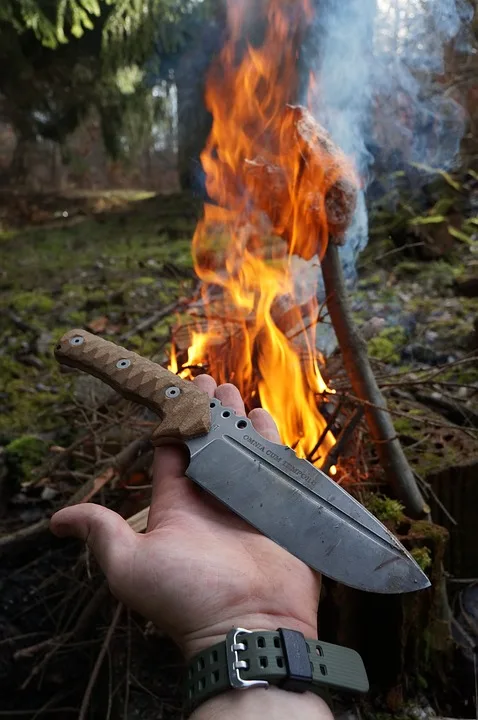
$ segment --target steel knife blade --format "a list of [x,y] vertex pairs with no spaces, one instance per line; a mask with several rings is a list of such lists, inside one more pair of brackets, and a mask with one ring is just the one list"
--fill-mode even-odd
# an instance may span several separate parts
[[247,418],[240,417],[216,399],[212,400],[192,383],[184,380],[159,365],[117,345],[83,330],[71,330],[60,340],[55,349],[55,356],[60,363],[78,368],[103,380],[125,397],[148,407],[159,415],[161,421],[151,439],[156,446],[169,438],[183,441],[189,449],[190,460],[186,473],[188,477],[262,533],[319,572],[352,587],[379,593],[404,593],[426,588],[430,585],[428,578],[405,548],[385,526],[348,493],[324,473],[305,460],[299,459],[291,448],[268,441],[257,432]]

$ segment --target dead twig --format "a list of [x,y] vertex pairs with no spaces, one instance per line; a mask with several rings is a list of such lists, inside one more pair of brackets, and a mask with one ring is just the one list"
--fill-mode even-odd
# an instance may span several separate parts
[[320,459],[320,455],[316,458],[314,458],[315,454],[320,447],[328,433],[331,429],[336,421],[339,414],[343,405],[343,403],[340,399],[334,410],[311,452],[309,453],[308,460],[313,463]]
[[[134,440],[114,457],[108,460],[108,467],[98,476],[91,478],[75,492],[64,506],[66,507],[84,502],[89,502],[104,486],[123,473],[129,464],[133,462],[137,456],[150,446],[151,430]],[[38,541],[42,534],[49,530],[49,519],[44,519],[26,528],[22,528],[0,538],[0,557],[5,556],[13,551],[18,552]]]
[[110,643],[121,616],[124,607],[122,603],[118,603],[114,614],[103,642],[94,666],[86,688],[78,717],[78,720],[85,720],[87,714],[92,692],[95,685],[105,656],[109,648]]
[[435,502],[449,520],[454,526],[458,526],[457,522],[443,504],[435,492],[432,487],[421,475],[414,471],[414,473],[426,497],[427,496],[431,496]]
[[127,612],[127,636],[126,657],[125,680],[125,686],[124,705],[123,716],[124,720],[128,720],[128,711],[130,692],[130,687],[131,679],[130,681],[131,665],[131,613],[128,607]]
[[125,342],[135,335],[140,334],[152,328],[160,320],[176,311],[182,306],[187,304],[185,300],[181,300],[170,304],[158,311],[147,317],[142,319],[137,325],[121,335],[118,339],[122,342]]
[[458,402],[454,397],[450,399],[442,395],[439,397],[415,390],[411,390],[419,402],[429,407],[438,409],[443,414],[453,415],[456,422],[457,415],[463,418],[463,424],[473,428],[478,428],[478,413],[471,408],[466,407],[463,403]]
[[68,448],[60,450],[57,455],[49,464],[46,470],[46,474],[50,474],[56,470],[60,466],[62,462],[70,456],[73,452],[85,442],[91,438],[93,430],[90,430],[72,443]]
[[[33,667],[29,675],[23,683],[21,687],[23,691],[30,683],[42,670],[47,664],[51,658],[62,646],[71,641],[77,641],[86,631],[91,621],[101,604],[110,592],[106,582],[103,582],[83,610],[77,620],[74,628],[70,631],[54,638],[50,638],[49,646],[53,645],[39,663]],[[17,652],[27,654],[29,648],[26,648]],[[43,645],[48,646],[46,642]]]
[[406,377],[412,373],[418,381],[416,376],[422,373],[425,375],[425,380],[430,380],[455,367],[470,363],[476,363],[477,361],[476,353],[473,353],[468,356],[452,362],[443,364],[433,368],[427,368],[399,371],[376,376],[377,381],[386,380],[395,377]]
[[[420,417],[415,415],[411,418],[409,413],[403,412],[395,409],[387,408],[386,411],[390,416],[404,417],[408,419],[412,419],[414,423],[428,425],[439,428],[456,430],[462,432],[475,440],[475,434],[471,431],[463,427],[450,423],[442,423],[429,416]],[[337,391],[336,394],[344,397],[354,403],[359,403],[363,405],[378,409],[382,409],[382,407],[374,404],[367,400],[364,400],[348,392],[341,392]],[[405,399],[401,398],[404,403],[407,402]],[[407,401],[411,403],[413,401]]]

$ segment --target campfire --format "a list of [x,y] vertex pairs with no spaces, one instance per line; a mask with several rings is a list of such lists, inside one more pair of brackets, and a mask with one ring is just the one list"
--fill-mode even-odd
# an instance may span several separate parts
[[207,201],[193,240],[194,267],[201,282],[199,295],[190,308],[190,323],[176,327],[169,368],[188,379],[201,372],[209,372],[219,383],[232,382],[241,390],[247,410],[260,406],[269,411],[278,425],[282,441],[321,468],[336,441],[325,411],[334,392],[323,379],[324,358],[316,346],[316,329],[321,317],[317,294],[320,263],[329,242],[341,243],[354,211],[357,182],[353,166],[304,106],[298,105],[299,85],[298,57],[302,35],[313,17],[309,1],[267,0],[263,16],[255,19],[255,33],[262,27],[260,43],[243,38],[251,12],[259,12],[245,3],[228,2],[229,37],[209,72],[206,90],[206,103],[212,115],[212,128],[201,158],[206,177]]

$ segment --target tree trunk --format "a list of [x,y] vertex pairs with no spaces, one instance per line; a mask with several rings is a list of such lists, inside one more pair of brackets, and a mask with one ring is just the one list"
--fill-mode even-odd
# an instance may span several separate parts
[[183,190],[196,190],[202,194],[204,190],[204,175],[200,160],[200,155],[205,145],[211,128],[212,118],[205,106],[204,92],[207,74],[211,61],[221,46],[223,30],[219,21],[206,23],[181,57],[176,73],[178,120],[178,167],[180,183]]

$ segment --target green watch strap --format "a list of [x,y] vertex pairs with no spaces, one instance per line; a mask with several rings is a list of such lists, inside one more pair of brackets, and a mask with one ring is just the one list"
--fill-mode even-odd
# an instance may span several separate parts
[[186,705],[189,712],[204,702],[232,688],[243,689],[272,685],[299,692],[309,691],[324,696],[329,689],[343,690],[360,693],[366,693],[369,687],[367,675],[360,655],[353,650],[313,639],[305,639],[301,633],[285,630],[253,632],[236,627],[228,633],[226,640],[219,643],[196,655],[189,664],[185,686]]

